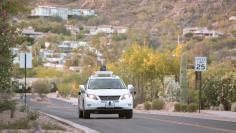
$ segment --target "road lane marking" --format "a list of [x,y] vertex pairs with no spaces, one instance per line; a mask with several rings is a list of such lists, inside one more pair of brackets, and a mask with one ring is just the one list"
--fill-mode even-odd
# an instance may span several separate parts
[[235,130],[225,129],[213,127],[201,125],[199,124],[187,123],[178,121],[170,120],[161,119],[155,118],[150,118],[142,117],[138,116],[137,118],[147,119],[152,120],[154,120],[167,123],[182,125],[195,127],[208,129],[217,131],[221,131],[225,133],[236,133],[236,132]]

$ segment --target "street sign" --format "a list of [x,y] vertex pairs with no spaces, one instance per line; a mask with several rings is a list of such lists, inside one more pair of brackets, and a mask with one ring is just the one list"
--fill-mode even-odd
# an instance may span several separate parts
[[[26,68],[32,68],[32,53],[20,53],[20,68],[25,68],[25,63],[26,65]],[[26,61],[26,63],[24,62]]]
[[195,57],[195,71],[202,72],[200,71],[205,71],[207,68],[207,57]]

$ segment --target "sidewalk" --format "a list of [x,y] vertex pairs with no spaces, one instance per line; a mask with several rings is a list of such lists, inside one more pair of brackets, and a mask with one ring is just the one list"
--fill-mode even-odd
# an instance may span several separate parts
[[55,99],[67,102],[72,103],[74,105],[78,105],[78,98],[72,98],[66,99],[61,97],[57,97],[57,94],[55,93],[50,93],[46,96],[49,98]]
[[160,115],[177,116],[192,118],[208,119],[213,120],[227,121],[232,122],[236,122],[236,112],[224,111],[217,111],[205,110],[201,110],[201,112],[200,114],[198,113],[180,112],[169,112],[165,111],[151,110],[134,110],[135,113],[153,114]]

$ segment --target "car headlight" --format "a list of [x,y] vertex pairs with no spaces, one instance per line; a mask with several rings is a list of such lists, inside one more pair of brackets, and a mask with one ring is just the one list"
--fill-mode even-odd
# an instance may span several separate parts
[[129,94],[124,94],[123,96],[122,94],[121,100],[132,98],[130,97],[133,95]]
[[94,100],[98,100],[98,98],[93,94],[87,94],[87,97]]

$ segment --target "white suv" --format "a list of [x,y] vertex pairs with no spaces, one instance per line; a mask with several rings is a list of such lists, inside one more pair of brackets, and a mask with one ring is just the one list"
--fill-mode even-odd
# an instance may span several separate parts
[[128,85],[128,87],[126,87],[126,86],[122,80],[118,76],[114,75],[113,76],[111,71],[97,71],[96,74],[90,77],[87,82],[86,85],[80,85],[80,89],[78,101],[79,102],[78,107],[79,118],[82,118],[89,119],[91,113],[98,114],[98,113],[103,114],[119,114],[119,118],[121,118],[125,117],[128,119],[132,118],[133,114],[133,98],[132,94],[134,93],[135,94],[133,85]]

